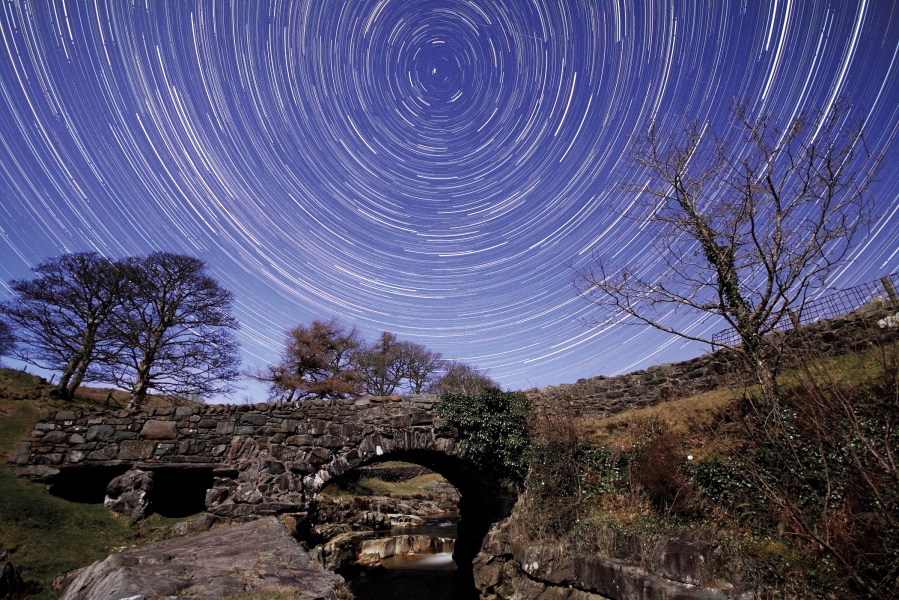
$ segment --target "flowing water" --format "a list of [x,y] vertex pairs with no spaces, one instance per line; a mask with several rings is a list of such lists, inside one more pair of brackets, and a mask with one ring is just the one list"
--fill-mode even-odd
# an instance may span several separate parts
[[452,558],[452,554],[444,552],[436,554],[414,554],[390,557],[381,561],[381,566],[387,569],[392,569],[447,571],[452,572],[456,570],[456,565]]
[[[472,597],[473,590],[459,590],[456,577],[457,567],[449,551],[435,554],[412,554],[389,557],[381,560],[380,565],[369,568],[354,568],[343,573],[357,600],[460,600]],[[379,535],[378,537],[417,535],[438,538],[456,538],[456,525],[450,521],[432,525],[391,529],[388,535]]]

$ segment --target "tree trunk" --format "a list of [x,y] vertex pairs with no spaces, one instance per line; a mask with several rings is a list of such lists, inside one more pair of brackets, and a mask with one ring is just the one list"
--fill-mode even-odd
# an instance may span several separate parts
[[67,388],[67,393],[69,397],[74,398],[76,390],[79,388],[85,376],[87,366],[86,362],[82,362],[78,369],[74,374]]
[[755,363],[755,372],[756,378],[761,387],[763,397],[767,400],[772,401],[778,399],[778,392],[775,374],[766,361],[757,359]]
[[778,393],[776,382],[776,370],[765,355],[762,341],[756,332],[741,333],[741,337],[743,341],[743,352],[747,359],[748,366],[752,371],[756,381],[760,385],[762,394],[765,399],[772,401],[777,399]]
[[[86,371],[89,365],[89,361],[86,359],[82,359],[79,364],[78,367],[72,375],[67,387],[67,393],[70,398],[74,398],[75,392],[80,386],[83,380],[86,375]],[[89,355],[93,353],[93,347],[88,354]]]
[[93,319],[88,319],[87,328],[83,336],[81,346],[78,353],[78,360],[67,384],[67,396],[74,399],[75,392],[81,384],[86,374],[86,371],[93,358],[96,347],[96,341],[97,333],[100,323]]
[[149,361],[145,358],[138,369],[136,380],[131,391],[128,408],[131,409],[136,409],[144,403],[150,380],[150,370]]
[[138,407],[144,403],[151,379],[151,373],[155,359],[156,354],[160,347],[162,338],[166,328],[161,322],[154,330],[152,339],[144,351],[141,362],[137,370],[137,376],[131,394],[129,404],[129,409],[133,409]]
[[146,396],[147,386],[145,381],[138,381],[132,389],[130,396],[128,407],[129,410],[137,409],[145,402]]
[[64,399],[69,400],[73,398],[69,390],[70,381],[72,378],[77,368],[81,362],[80,355],[74,355],[69,361],[63,370],[59,381],[54,391],[55,394]]

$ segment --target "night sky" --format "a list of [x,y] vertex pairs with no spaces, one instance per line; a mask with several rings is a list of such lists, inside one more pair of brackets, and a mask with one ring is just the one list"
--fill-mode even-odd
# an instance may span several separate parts
[[[287,328],[336,315],[371,339],[382,329],[481,367],[509,390],[555,384],[682,359],[705,350],[651,330],[624,326],[587,327],[597,310],[574,294],[571,269],[586,266],[595,252],[617,263],[655,264],[650,231],[626,214],[633,200],[619,186],[637,176],[624,154],[630,140],[654,122],[674,131],[693,118],[721,128],[735,102],[786,121],[801,112],[845,97],[865,121],[868,147],[887,156],[873,195],[877,220],[848,262],[827,284],[838,289],[899,270],[899,3],[888,0],[635,2],[596,0],[341,0],[198,2],[1,1],[0,18],[0,299],[10,298],[9,279],[29,277],[31,265],[61,253],[94,250],[113,258],[162,250],[199,256],[222,285],[233,292],[246,368],[263,367],[277,360]],[[692,333],[717,331],[721,324],[697,321]],[[265,395],[250,384],[244,394]]]

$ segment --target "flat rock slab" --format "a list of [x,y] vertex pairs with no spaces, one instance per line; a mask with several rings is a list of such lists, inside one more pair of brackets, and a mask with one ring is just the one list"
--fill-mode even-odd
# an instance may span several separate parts
[[140,600],[191,598],[196,599],[221,598],[253,591],[288,590],[299,600],[327,600],[336,598],[336,586],[344,581],[341,577],[322,568],[310,558],[276,518],[270,517],[241,524],[218,528],[195,536],[173,539],[112,555],[70,575],[74,577],[64,591],[61,600],[118,600],[124,598]]

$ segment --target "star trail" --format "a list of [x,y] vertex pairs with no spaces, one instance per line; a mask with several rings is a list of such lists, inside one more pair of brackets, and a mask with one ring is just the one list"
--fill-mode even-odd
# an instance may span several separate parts
[[[899,4],[890,0],[828,1],[394,0],[298,0],[294,2],[2,1],[0,9],[0,299],[9,298],[8,280],[28,277],[31,265],[64,252],[94,250],[113,258],[163,250],[199,256],[222,285],[234,292],[245,366],[261,368],[277,360],[285,331],[296,324],[338,316],[370,339],[383,329],[484,369],[508,389],[574,382],[577,378],[622,372],[698,354],[704,349],[650,330],[617,325],[587,326],[597,310],[574,294],[572,270],[587,265],[595,251],[620,262],[655,263],[649,231],[627,215],[634,199],[619,189],[635,175],[625,150],[652,123],[674,130],[693,119],[721,128],[735,102],[786,121],[802,112],[845,98],[864,121],[868,147],[886,159],[872,194],[876,220],[847,263],[826,283],[833,288],[847,287],[899,270],[899,172],[896,155],[899,108]],[[696,328],[716,331],[721,324],[697,322]]]

